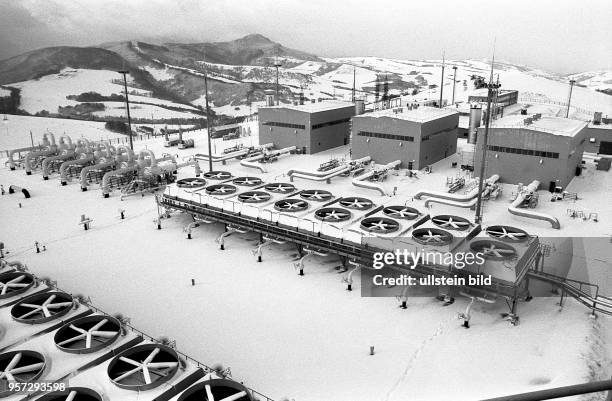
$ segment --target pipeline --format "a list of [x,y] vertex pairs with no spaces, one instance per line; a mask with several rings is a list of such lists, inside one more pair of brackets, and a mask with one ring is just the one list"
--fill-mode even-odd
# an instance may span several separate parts
[[[224,162],[231,159],[240,157],[249,153],[249,148],[245,148],[234,152],[229,153],[222,155],[214,155],[210,156],[209,154],[196,154],[195,157],[197,160],[208,161],[211,157],[213,162]],[[272,143],[268,143],[263,145],[259,145],[257,148],[262,150],[266,150],[271,148],[275,145]]]
[[43,157],[47,157],[55,155],[58,153],[58,149],[56,145],[51,145],[45,150],[28,152],[24,160],[26,175],[31,175],[33,166],[32,165],[33,159],[43,156]]
[[110,179],[115,176],[122,175],[129,172],[136,172],[142,167],[137,163],[133,164],[133,165],[108,172],[104,174],[102,182],[102,193],[104,198],[109,198],[111,189],[110,186]]
[[74,160],[70,160],[66,161],[61,164],[59,169],[61,185],[63,186],[67,185],[67,178],[69,168],[75,166],[82,166],[93,162],[97,159],[93,154],[89,153],[81,153],[85,157],[78,158]]
[[303,276],[304,274],[304,263],[306,258],[310,256],[323,256],[323,257],[328,255],[328,253],[326,253],[314,250],[308,249],[303,249],[304,255],[300,257],[298,261],[293,264],[295,269],[299,271],[298,275]]
[[236,233],[243,234],[248,232],[248,230],[236,227],[227,227],[226,231],[219,235],[215,240],[215,242],[219,243],[220,247],[220,250],[225,250],[224,243],[225,245],[225,238],[233,233]]
[[[425,196],[433,198],[444,199],[451,201],[462,202],[467,202],[477,197],[478,193],[478,186],[466,194],[462,195],[458,195],[441,192],[431,191],[421,191],[417,193],[414,197],[416,199],[421,199],[422,196]],[[499,175],[495,174],[488,178],[485,182],[486,187],[495,183],[500,179]]]
[[377,191],[382,195],[386,195],[386,192],[380,184],[376,183],[362,182],[371,176],[376,173],[384,170],[388,170],[392,169],[401,164],[401,160],[397,160],[392,162],[385,165],[378,169],[374,169],[353,179],[352,182],[353,185],[359,187],[373,190]]
[[535,180],[528,185],[523,193],[517,195],[517,197],[508,208],[509,213],[519,216],[535,219],[547,221],[551,224],[554,229],[560,229],[560,224],[557,218],[547,214],[521,209],[519,207],[523,202],[528,195],[533,195],[537,190],[540,184],[539,180]]
[[55,161],[61,161],[63,162],[67,160],[73,160],[76,156],[76,150],[65,150],[62,154],[45,158],[42,163],[42,170],[43,180],[48,180],[49,176],[49,171],[51,164]]
[[[16,168],[16,163],[19,161],[14,159],[14,155],[23,152],[34,152],[43,150],[48,149],[49,145],[49,143],[45,144],[31,147],[26,147],[22,148],[14,149],[9,152],[8,163],[10,170],[15,170]],[[23,158],[20,160],[22,161],[25,159]]]
[[[474,198],[467,202],[455,201],[445,199],[433,198],[429,198],[425,200],[425,207],[428,208],[431,203],[438,203],[458,207],[474,209],[478,199],[477,195]],[[492,181],[493,182],[497,180],[494,175],[490,179],[485,181],[486,186],[481,194],[481,198],[486,198],[490,194],[493,189]]]
[[316,181],[326,181],[327,183],[331,183],[331,178],[346,173],[350,171],[350,166],[346,165],[342,165],[326,172],[325,171],[326,175],[319,176],[307,175],[303,174],[299,172],[295,171],[290,175],[290,180],[292,183],[294,178],[301,178]]
[[87,191],[88,186],[88,182],[87,180],[89,172],[96,170],[105,169],[109,167],[113,168],[116,164],[115,160],[106,161],[106,158],[101,158],[99,163],[91,166],[88,166],[82,169],[80,175],[81,191]]
[[257,260],[258,262],[262,262],[262,253],[263,249],[265,246],[269,246],[273,244],[281,244],[281,245],[286,243],[286,241],[270,238],[264,237],[263,240],[255,249],[251,250],[251,253],[255,256],[257,256]]
[[278,150],[272,151],[270,153],[266,154],[259,155],[245,159],[240,162],[240,165],[244,167],[254,168],[260,170],[260,172],[264,173],[266,172],[265,168],[258,163],[257,162],[268,157],[274,157],[289,153],[290,152],[296,149],[295,145]]
[[[346,163],[346,166],[339,166],[333,169],[326,171],[312,171],[297,169],[290,169],[286,174],[291,178],[294,174],[301,178],[310,179],[309,177],[324,177],[328,175],[332,174],[347,166],[366,163],[371,160],[371,156],[367,156],[362,158],[350,161],[349,163]],[[302,177],[307,175],[308,177]]]

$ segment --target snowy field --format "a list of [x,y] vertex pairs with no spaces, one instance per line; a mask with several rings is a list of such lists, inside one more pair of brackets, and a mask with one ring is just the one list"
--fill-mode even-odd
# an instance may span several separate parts
[[[260,264],[251,253],[258,240],[253,234],[231,235],[223,252],[213,240],[224,230],[221,225],[203,225],[193,231],[194,240],[187,240],[182,228],[192,220],[186,215],[175,215],[156,231],[157,208],[151,195],[120,200],[117,191],[104,200],[97,186],[83,193],[75,181],[62,188],[56,175],[44,182],[38,172],[31,176],[1,168],[0,183],[28,187],[33,197],[26,200],[18,195],[0,196],[0,237],[10,252],[9,258],[24,261],[34,273],[56,279],[61,289],[90,296],[96,305],[110,312],[121,312],[132,318],[132,324],[156,337],[164,335],[176,340],[179,349],[206,363],[230,366],[235,379],[278,400],[285,396],[300,401],[441,400],[471,400],[607,378],[612,374],[612,325],[609,318],[590,319],[586,309],[570,300],[561,311],[556,298],[542,298],[519,304],[520,326],[512,327],[498,315],[508,310],[502,301],[494,305],[477,304],[472,312],[472,329],[465,330],[455,316],[468,304],[462,297],[447,308],[428,298],[409,299],[408,310],[399,309],[395,298],[360,298],[358,276],[354,292],[347,292],[335,267],[340,263],[335,257],[309,259],[302,278],[292,268],[297,252],[291,244],[266,248]],[[601,223],[577,222],[565,216],[566,203],[549,204],[542,192],[540,207],[560,218],[562,232],[506,213],[511,187],[505,188],[503,198],[485,204],[485,225],[494,223],[518,225],[534,235],[579,235],[609,236],[612,211],[604,208],[612,188],[611,173],[591,171],[573,182],[567,190],[582,193],[582,207],[598,209]],[[409,203],[418,189],[444,189],[445,177],[456,173],[448,159],[433,165],[433,172],[417,182],[401,175],[391,177],[383,184],[388,191],[398,185],[396,197],[385,197],[351,186],[350,178],[334,178],[332,186],[297,179],[294,184],[303,189],[323,187],[337,194],[366,196],[378,203]],[[235,175],[258,175],[266,181],[287,181],[284,172],[291,168],[311,168],[335,156],[346,156],[348,149],[343,147],[315,155],[282,157],[262,175],[233,161],[216,168],[230,171]],[[150,148],[159,156],[167,150],[160,139],[136,143],[135,149]],[[471,211],[436,204],[430,213],[450,213],[471,217]],[[202,135],[195,149],[179,151],[181,159],[192,153],[208,153]],[[85,231],[77,224],[82,213],[94,219],[92,231]],[[34,240],[46,245],[47,251],[37,255],[33,250]],[[215,154],[235,143],[215,141]],[[194,176],[192,168],[182,169],[180,177]],[[125,208],[127,220],[120,220],[118,208]],[[425,212],[422,201],[413,201],[413,206]],[[375,346],[376,354],[370,357],[369,346]],[[247,137],[247,144],[257,140]]]
[[[51,113],[57,113],[60,106],[74,106],[82,102],[65,98],[70,95],[77,95],[87,92],[96,92],[104,96],[115,94],[123,95],[124,91],[123,85],[115,82],[123,78],[115,71],[79,69],[64,69],[60,73],[43,76],[39,79],[16,83],[9,85],[21,89],[21,101],[20,108],[32,114],[45,110]],[[154,105],[173,106],[187,109],[198,110],[194,107],[152,97],[148,91],[132,87],[128,80],[128,92],[136,91],[137,95],[129,93],[131,117],[136,118],[192,118],[198,116],[191,113],[174,111]],[[105,104],[107,110],[93,113],[99,116],[122,116],[126,115],[124,102],[98,102]],[[153,105],[145,104],[136,104],[137,102],[152,103]]]

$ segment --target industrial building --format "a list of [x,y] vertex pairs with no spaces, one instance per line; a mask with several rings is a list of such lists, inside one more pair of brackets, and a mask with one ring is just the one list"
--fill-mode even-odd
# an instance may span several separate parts
[[350,120],[355,114],[355,104],[337,101],[319,102],[293,105],[289,104],[259,108],[259,138],[260,144],[273,143],[278,148],[283,148],[295,146],[304,153],[317,153],[332,148],[348,144],[350,136]]
[[606,155],[612,155],[612,119],[608,118],[602,118],[602,112],[596,112],[593,120],[589,124],[586,131],[586,137],[587,139],[584,151]]
[[405,107],[378,111],[356,116],[352,119],[351,146],[353,159],[369,156],[377,163],[382,164],[401,159],[403,168],[419,169],[452,155],[456,152],[459,113],[453,110],[428,107],[422,107],[411,109]]
[[[522,115],[510,115],[492,122],[487,139],[487,146],[485,174],[500,174],[503,181],[514,184],[530,182],[534,180],[539,180],[544,188],[554,189],[558,186],[565,188],[573,178],[581,173],[582,157],[585,146],[587,122],[578,121],[564,118],[542,116],[537,114],[529,117]],[[477,133],[475,159],[475,171],[480,171],[484,133],[484,127],[479,127]]]
[[[512,105],[517,104],[518,100],[518,90],[507,90],[499,89],[495,102],[498,106],[503,108]],[[471,95],[468,98],[468,103],[478,102],[481,103],[486,103],[487,101],[488,89],[483,88],[477,90]]]

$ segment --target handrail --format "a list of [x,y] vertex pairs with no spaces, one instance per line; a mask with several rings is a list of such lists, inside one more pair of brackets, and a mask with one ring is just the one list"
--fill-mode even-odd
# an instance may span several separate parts
[[[599,285],[582,281],[566,278],[539,271],[530,270],[528,274],[529,277],[534,279],[548,282],[562,287],[562,291],[564,291],[578,301],[595,312],[596,311],[612,316],[612,300],[607,297],[599,296]],[[589,294],[582,290],[583,285],[595,288],[595,296]],[[578,288],[570,284],[572,283],[580,284]]]

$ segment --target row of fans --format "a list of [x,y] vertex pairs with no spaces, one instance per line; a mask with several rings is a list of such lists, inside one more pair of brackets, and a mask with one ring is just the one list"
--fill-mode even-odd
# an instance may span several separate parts
[[[150,343],[132,347],[115,356],[108,366],[107,374],[112,383],[121,389],[142,391],[155,388],[168,381],[177,373],[181,364],[178,355],[172,348],[159,344]],[[76,354],[87,354],[99,351],[113,344],[122,334],[122,325],[115,317],[95,314],[76,318],[63,325],[55,332],[53,340],[57,348],[64,352]],[[11,317],[17,322],[31,324],[40,324],[52,321],[68,314],[75,304],[73,298],[69,294],[59,291],[41,291],[23,298],[13,305],[10,311]],[[0,354],[0,398],[9,395],[8,382],[30,383],[40,379],[49,363],[41,353],[30,350],[13,350]],[[179,399],[184,401],[195,400],[252,400],[247,390],[243,386],[228,380],[210,380],[194,386],[183,393]],[[36,284],[36,278],[27,272],[13,271],[0,274],[0,300],[17,296],[27,291]],[[51,401],[56,400],[86,401],[103,399],[94,391],[84,388],[71,388],[46,395],[39,400]]]

